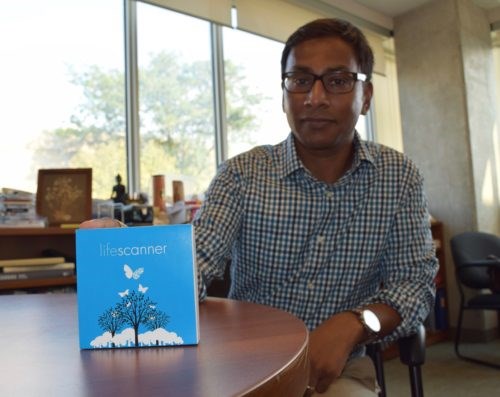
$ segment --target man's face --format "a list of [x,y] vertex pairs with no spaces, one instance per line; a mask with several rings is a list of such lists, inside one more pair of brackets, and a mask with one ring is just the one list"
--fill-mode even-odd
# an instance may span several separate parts
[[[343,148],[351,147],[355,126],[360,114],[366,114],[369,108],[372,91],[371,83],[356,82],[352,91],[348,93],[338,94],[333,94],[326,91],[321,80],[316,80],[310,91],[306,93],[291,93],[283,88],[283,108],[299,149],[333,153]],[[319,75],[333,71],[361,72],[357,63],[353,49],[341,39],[333,37],[308,40],[292,48],[287,60],[285,72],[299,71],[312,73]]]

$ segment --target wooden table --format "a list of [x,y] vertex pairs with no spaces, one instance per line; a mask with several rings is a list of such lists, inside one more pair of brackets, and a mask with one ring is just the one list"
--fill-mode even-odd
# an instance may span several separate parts
[[215,397],[234,396],[301,396],[307,384],[307,353],[308,333],[303,323],[288,313],[262,305],[215,298],[211,298],[200,304],[200,342],[199,346],[101,350],[79,350],[78,341],[76,295],[68,293],[0,296],[0,396],[100,396],[145,396]]

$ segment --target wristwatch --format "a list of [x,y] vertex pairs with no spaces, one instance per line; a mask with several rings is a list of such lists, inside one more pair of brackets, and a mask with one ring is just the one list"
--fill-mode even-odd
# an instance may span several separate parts
[[381,328],[381,324],[379,319],[375,313],[371,310],[364,308],[357,308],[349,310],[349,311],[357,315],[359,320],[368,334],[368,339],[363,343],[369,343],[378,338]]

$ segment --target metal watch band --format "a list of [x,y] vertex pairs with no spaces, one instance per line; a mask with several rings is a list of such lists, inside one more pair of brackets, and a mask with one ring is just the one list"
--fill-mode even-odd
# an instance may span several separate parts
[[379,334],[380,333],[376,332],[368,326],[368,325],[365,321],[363,315],[363,311],[368,309],[359,308],[355,308],[353,309],[347,310],[357,315],[358,318],[363,327],[366,331],[368,335],[368,338],[364,341],[364,345],[370,343],[378,338]]

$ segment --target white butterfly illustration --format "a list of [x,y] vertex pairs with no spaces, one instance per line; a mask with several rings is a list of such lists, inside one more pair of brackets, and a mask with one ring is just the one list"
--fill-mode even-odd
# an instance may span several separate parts
[[125,264],[123,270],[124,268],[125,276],[129,279],[131,279],[132,278],[136,280],[141,276],[144,271],[144,267],[143,269],[142,267],[135,270],[135,271],[126,264]]
[[138,290],[140,291],[138,292],[146,293],[149,287],[145,287],[141,285],[143,284],[139,284]]
[[118,292],[118,293],[120,297],[124,297],[128,295],[129,291],[129,289],[126,289],[126,290],[122,292]]

